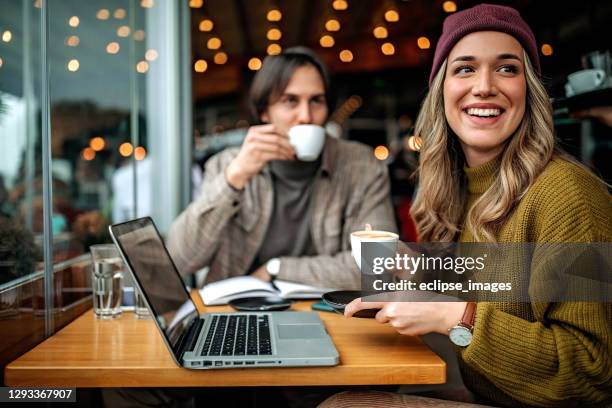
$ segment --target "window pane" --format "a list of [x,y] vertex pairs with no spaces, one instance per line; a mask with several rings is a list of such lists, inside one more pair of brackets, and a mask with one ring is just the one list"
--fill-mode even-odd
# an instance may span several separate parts
[[143,111],[144,105],[144,80],[150,67],[158,57],[154,50],[147,50],[144,10],[137,1],[91,1],[67,0],[50,3],[50,24],[49,43],[51,116],[54,188],[53,193],[53,223],[55,262],[73,258],[88,251],[91,244],[109,241],[107,226],[110,222],[126,220],[134,216],[133,162],[146,158],[147,149]]
[[[49,2],[49,38],[48,42],[52,145],[53,199],[53,262],[56,267],[55,306],[61,309],[64,317],[79,309],[83,299],[91,293],[89,270],[89,246],[97,243],[110,242],[107,226],[112,222],[123,221],[134,217],[137,202],[149,204],[151,201],[139,185],[145,177],[147,149],[144,109],[145,77],[160,55],[146,48],[145,10],[139,2],[126,0],[98,1],[62,0]],[[134,168],[138,173],[136,195],[134,189]],[[55,321],[56,328],[61,327],[62,317]],[[57,268],[59,262],[67,262],[65,267]]]
[[0,120],[0,331],[3,335],[0,341],[0,368],[43,339],[45,326],[44,314],[42,236],[42,183],[40,117],[40,29],[39,10],[34,7],[31,1],[0,0]]

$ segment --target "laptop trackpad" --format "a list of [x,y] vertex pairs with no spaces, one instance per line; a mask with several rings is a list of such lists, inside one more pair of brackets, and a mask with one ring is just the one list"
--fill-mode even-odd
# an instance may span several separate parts
[[280,339],[300,339],[317,338],[321,338],[325,337],[325,332],[321,324],[280,324],[277,326],[278,334]]

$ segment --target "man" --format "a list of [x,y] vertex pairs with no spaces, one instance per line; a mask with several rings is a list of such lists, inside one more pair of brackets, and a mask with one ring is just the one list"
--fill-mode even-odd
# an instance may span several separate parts
[[371,149],[358,143],[326,137],[322,152],[314,162],[298,161],[287,135],[291,127],[303,124],[325,125],[329,112],[329,83],[327,71],[317,56],[305,47],[294,47],[279,55],[266,58],[251,87],[250,103],[254,116],[260,124],[250,127],[241,148],[228,149],[213,157],[207,162],[201,194],[175,221],[169,232],[168,246],[180,272],[187,275],[209,265],[208,282],[249,273],[267,282],[272,277],[318,286],[350,289],[360,287],[359,271],[350,254],[350,232],[362,229],[367,222],[377,229],[396,231],[386,166],[374,158]]

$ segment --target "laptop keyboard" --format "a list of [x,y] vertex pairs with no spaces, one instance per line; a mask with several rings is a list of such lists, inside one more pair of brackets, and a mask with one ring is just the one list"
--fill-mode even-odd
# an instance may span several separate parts
[[269,321],[269,316],[265,315],[243,315],[237,314],[235,315],[216,315],[212,317],[212,322],[206,337],[201,356],[233,356],[256,355],[272,355]]

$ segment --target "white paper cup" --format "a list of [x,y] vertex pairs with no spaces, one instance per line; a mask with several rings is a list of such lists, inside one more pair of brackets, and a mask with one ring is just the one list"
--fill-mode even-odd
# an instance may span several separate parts
[[395,233],[386,231],[376,230],[363,230],[354,232],[350,234],[351,243],[351,253],[359,268],[361,269],[361,244],[365,242],[386,243],[395,243],[396,245],[399,239],[399,235]]
[[325,130],[323,127],[316,125],[298,125],[291,128],[288,133],[290,144],[294,147],[298,159],[304,161],[313,161],[318,158],[322,150],[325,140]]

